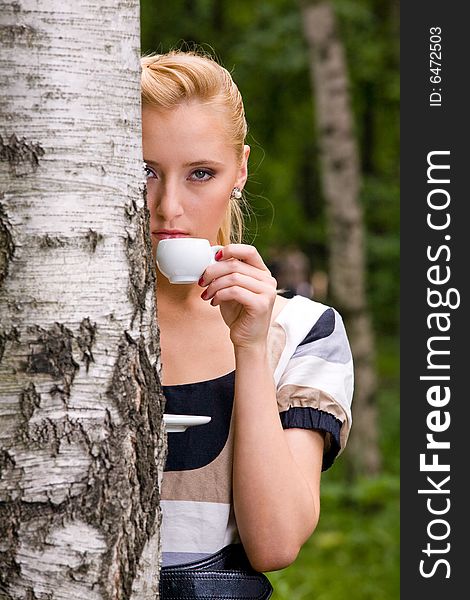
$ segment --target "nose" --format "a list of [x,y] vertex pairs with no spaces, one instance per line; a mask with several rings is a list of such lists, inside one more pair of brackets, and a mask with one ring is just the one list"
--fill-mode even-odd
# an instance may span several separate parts
[[181,192],[176,185],[169,182],[158,182],[158,184],[151,179],[148,180],[147,193],[150,211],[155,213],[162,222],[170,224],[174,219],[183,215],[184,211]]

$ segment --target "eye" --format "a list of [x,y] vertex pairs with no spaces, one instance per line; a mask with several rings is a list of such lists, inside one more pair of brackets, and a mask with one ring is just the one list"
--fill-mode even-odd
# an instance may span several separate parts
[[195,181],[202,182],[207,181],[212,178],[214,174],[208,170],[204,169],[196,169],[196,170],[192,172],[190,178]]
[[145,175],[147,179],[152,178],[156,178],[157,176],[154,170],[145,163],[144,164],[144,169]]

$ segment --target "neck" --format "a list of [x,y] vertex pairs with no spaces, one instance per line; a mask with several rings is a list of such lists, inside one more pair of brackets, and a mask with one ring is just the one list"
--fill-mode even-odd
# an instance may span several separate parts
[[173,284],[157,269],[156,273],[157,277],[156,289],[157,293],[157,300],[166,306],[193,308],[201,308],[204,302],[200,297],[204,289],[196,282],[192,284]]

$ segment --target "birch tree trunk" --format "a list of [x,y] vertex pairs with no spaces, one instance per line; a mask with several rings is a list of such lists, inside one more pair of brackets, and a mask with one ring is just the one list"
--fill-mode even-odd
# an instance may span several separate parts
[[138,0],[26,0],[0,3],[0,103],[0,598],[33,600],[158,599],[159,549],[159,479],[167,449],[162,420],[163,402],[159,377],[159,344],[154,295],[154,272],[144,195],[140,121],[140,20]]
[[355,389],[353,405],[353,422],[349,450],[356,473],[377,474],[382,466],[378,440],[377,413],[375,402],[376,385],[374,336],[366,299],[365,281],[364,230],[362,211],[359,199],[361,180],[357,144],[353,129],[353,117],[350,104],[347,70],[343,47],[337,33],[334,11],[330,1],[318,0],[305,0],[301,5],[304,31],[309,48],[312,85],[314,94],[318,141],[321,155],[323,193],[325,198],[329,233],[329,262],[330,292],[334,303],[343,314],[350,339],[355,366]]

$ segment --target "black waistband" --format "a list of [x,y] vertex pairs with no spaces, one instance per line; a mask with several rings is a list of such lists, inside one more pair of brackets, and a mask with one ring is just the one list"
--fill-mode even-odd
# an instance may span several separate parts
[[272,596],[273,588],[265,575],[256,571],[251,567],[241,544],[232,544],[207,558],[180,566],[169,566],[161,568],[160,579],[160,600],[185,600],[189,599],[200,600],[242,600],[267,600]]

